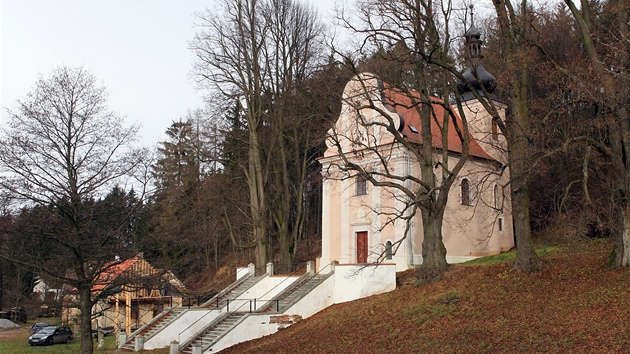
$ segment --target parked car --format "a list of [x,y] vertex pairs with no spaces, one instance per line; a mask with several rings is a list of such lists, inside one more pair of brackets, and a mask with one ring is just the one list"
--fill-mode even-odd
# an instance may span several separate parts
[[36,345],[51,345],[55,343],[69,343],[72,339],[72,331],[69,327],[65,326],[48,326],[39,330],[37,333],[33,334],[29,337],[28,342],[31,346]]
[[36,333],[42,328],[50,326],[50,324],[45,322],[40,322],[33,324],[33,325],[30,329],[30,333],[31,335]]

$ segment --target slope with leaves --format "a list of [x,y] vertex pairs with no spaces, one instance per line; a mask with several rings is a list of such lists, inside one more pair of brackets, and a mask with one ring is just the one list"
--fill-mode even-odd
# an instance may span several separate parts
[[630,280],[630,273],[626,270],[606,270],[604,266],[613,239],[587,240],[545,248],[548,252],[542,255],[543,264],[539,272],[525,273],[513,271],[509,259],[499,263],[487,262],[451,266],[442,280],[437,283],[416,288],[405,285],[413,281],[413,272],[399,273],[399,288],[392,292],[353,302],[333,306],[276,334],[229,348],[224,353],[370,353],[393,352],[409,353],[418,352],[444,353],[465,352],[621,352],[630,349],[630,325],[627,320],[630,298],[627,285]]

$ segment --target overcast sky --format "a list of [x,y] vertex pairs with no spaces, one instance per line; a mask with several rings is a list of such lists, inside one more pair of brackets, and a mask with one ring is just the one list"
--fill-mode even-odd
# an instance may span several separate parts
[[[27,93],[33,88],[39,74],[47,76],[53,68],[64,65],[86,67],[109,91],[108,107],[113,111],[126,117],[128,123],[138,122],[142,125],[140,133],[143,146],[153,145],[164,138],[164,132],[171,122],[185,115],[188,111],[202,106],[201,95],[195,91],[194,84],[190,77],[193,57],[187,45],[194,35],[194,12],[215,8],[214,2],[209,0],[0,0],[0,99],[2,107],[0,122],[3,126],[7,119],[6,108],[16,108],[16,100],[25,98]],[[326,5],[334,0],[312,0],[313,4],[318,3],[322,17],[328,12]]]

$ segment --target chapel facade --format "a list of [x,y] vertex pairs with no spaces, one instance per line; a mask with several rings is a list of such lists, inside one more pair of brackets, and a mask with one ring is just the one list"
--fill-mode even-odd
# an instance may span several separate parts
[[[422,248],[423,232],[420,211],[413,215],[406,214],[404,196],[393,188],[375,186],[348,166],[355,165],[366,171],[383,172],[386,168],[400,176],[421,176],[420,165],[408,147],[421,145],[421,122],[414,93],[404,92],[389,85],[371,73],[361,73],[350,80],[344,88],[341,113],[335,125],[330,131],[325,154],[320,160],[323,176],[322,255],[317,261],[322,266],[334,261],[343,264],[395,263],[397,272],[422,264]],[[472,139],[469,146],[469,156],[450,190],[442,227],[443,241],[447,251],[447,262],[456,263],[509,250],[514,247],[508,171],[505,167],[507,162],[506,141],[489,113],[473,92],[490,99],[504,121],[506,106],[493,96],[497,79],[484,68],[481,35],[473,23],[465,34],[467,50],[467,67],[458,83],[459,96]],[[435,177],[438,184],[443,171],[439,164],[444,160],[443,138],[438,130],[444,125],[444,102],[436,97],[431,97],[432,107],[433,160],[435,164]],[[451,111],[455,119],[448,119],[448,165],[452,167],[461,157],[463,148],[454,125],[463,123],[454,107]],[[396,140],[391,132],[386,129],[388,125],[393,126],[409,145]],[[391,182],[414,184],[403,178]]]

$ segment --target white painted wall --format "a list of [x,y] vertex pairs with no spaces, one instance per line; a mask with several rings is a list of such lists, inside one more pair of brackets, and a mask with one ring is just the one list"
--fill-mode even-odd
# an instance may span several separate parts
[[[219,310],[197,309],[190,309],[185,312],[178,318],[151,338],[145,342],[144,349],[148,350],[162,348],[170,345],[170,342],[176,340],[181,344],[187,340],[193,335],[204,328],[209,323],[215,319],[221,314]],[[199,321],[198,320],[203,317],[203,319]]]
[[393,291],[396,287],[396,264],[382,264],[378,266],[350,265],[336,265],[334,277],[335,278],[334,297],[334,303],[339,303],[351,301],[373,295]]
[[333,297],[335,285],[335,276],[331,276],[325,280],[321,284],[306,295],[295,304],[284,312],[284,314],[291,315],[299,315],[305,318],[309,317],[322,310],[334,304],[334,297]]
[[238,267],[236,273],[236,280],[238,280],[245,276],[249,275],[249,268],[247,267]]
[[277,332],[279,326],[277,323],[269,324],[271,315],[265,315],[251,314],[246,317],[239,325],[223,337],[213,346],[203,353],[208,354],[215,353],[226,348],[239,343],[258,338]]

